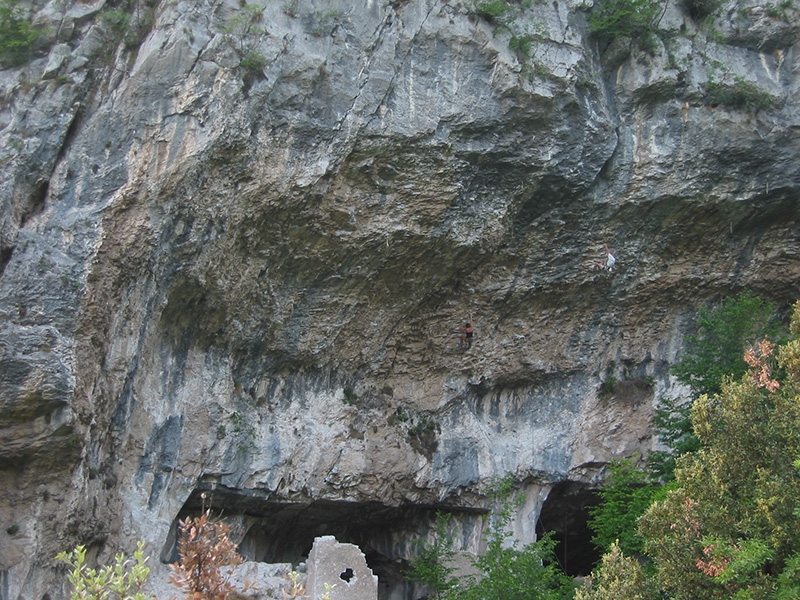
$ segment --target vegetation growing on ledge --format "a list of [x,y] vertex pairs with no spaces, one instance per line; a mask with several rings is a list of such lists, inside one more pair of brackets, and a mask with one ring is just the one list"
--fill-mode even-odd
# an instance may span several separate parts
[[755,84],[746,81],[738,76],[733,84],[722,84],[710,80],[706,85],[706,104],[713,106],[719,105],[739,109],[768,110],[776,106],[775,98]]
[[657,30],[656,21],[663,11],[662,6],[653,0],[602,0],[598,9],[590,13],[588,18],[591,33],[597,37],[609,41],[622,37],[629,38],[646,51],[652,51],[655,43],[655,37]]
[[0,67],[12,67],[19,66],[30,60],[33,47],[42,35],[42,31],[33,27],[29,20],[22,16],[19,0],[0,0]]
[[690,17],[696,21],[701,21],[718,10],[722,4],[722,0],[682,0],[681,5]]

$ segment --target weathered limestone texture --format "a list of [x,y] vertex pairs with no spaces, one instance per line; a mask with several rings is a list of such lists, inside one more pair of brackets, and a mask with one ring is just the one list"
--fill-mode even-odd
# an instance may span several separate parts
[[315,539],[307,563],[306,593],[311,600],[318,600],[327,592],[331,600],[377,600],[378,584],[378,577],[374,575],[367,565],[364,555],[356,545],[338,543],[334,536],[324,536]]
[[[727,0],[702,28],[677,0],[665,1],[652,53],[625,39],[597,40],[588,30],[586,0],[514,3],[515,42],[530,41],[530,53],[513,51],[510,32],[487,21],[466,0],[174,0],[31,0],[22,6],[45,34],[25,66],[0,70],[0,589],[1,600],[65,599],[69,591],[52,557],[83,542],[100,563],[144,540],[158,571],[173,557],[176,518],[200,509],[195,500],[205,490],[225,516],[240,520],[242,547],[253,561],[298,563],[321,534],[360,545],[389,595],[404,595],[402,567],[438,509],[448,509],[464,527],[464,549],[480,550],[481,516],[491,509],[490,482],[509,475],[526,498],[514,528],[521,542],[531,541],[550,495],[579,508],[610,460],[653,448],[651,418],[659,397],[684,393],[669,374],[697,308],[747,288],[785,307],[800,290],[800,20],[797,8],[746,0]],[[472,312],[476,333],[471,349],[458,347],[458,325]],[[607,242],[617,259],[613,272],[592,269]]]

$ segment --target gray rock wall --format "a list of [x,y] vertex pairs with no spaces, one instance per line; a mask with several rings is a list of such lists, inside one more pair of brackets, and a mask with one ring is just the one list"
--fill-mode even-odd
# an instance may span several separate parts
[[[144,538],[155,555],[167,553],[176,517],[195,490],[217,488],[264,503],[359,503],[485,511],[491,478],[511,474],[528,497],[516,534],[528,541],[549,488],[562,481],[596,483],[607,460],[652,448],[650,417],[657,397],[681,393],[668,374],[696,307],[747,287],[784,306],[796,298],[798,263],[798,21],[794,7],[783,17],[754,3],[725,2],[708,33],[671,2],[659,20],[666,35],[650,56],[626,39],[607,44],[588,35],[585,4],[575,1],[532,4],[514,22],[515,32],[534,35],[530,58],[509,50],[509,35],[471,13],[469,4],[436,0],[254,3],[211,1],[132,4],[127,37],[114,33],[104,1],[31,6],[33,21],[46,27],[46,41],[26,66],[0,71],[0,512],[18,531],[0,543],[0,570],[6,597],[64,597],[64,581],[53,570],[53,555],[80,542],[102,560]],[[708,101],[711,83],[733,91],[745,83],[774,107],[758,110]],[[410,534],[396,527],[378,553],[393,560],[402,556]],[[471,349],[458,348],[458,325],[471,311],[477,323]],[[619,260],[613,272],[592,271],[607,242]],[[610,376],[627,383],[613,397],[600,397],[600,384]]]

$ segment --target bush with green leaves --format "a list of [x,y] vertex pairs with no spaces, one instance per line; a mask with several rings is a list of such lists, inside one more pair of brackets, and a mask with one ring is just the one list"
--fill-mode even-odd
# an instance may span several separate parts
[[13,67],[22,65],[30,59],[34,44],[42,37],[42,31],[33,27],[29,20],[23,16],[23,12],[20,6],[20,0],[0,0],[0,67]]
[[750,292],[744,291],[733,297],[727,297],[718,306],[699,309],[697,324],[698,334],[687,337],[688,349],[683,358],[671,370],[679,381],[690,388],[694,397],[704,394],[715,394],[721,392],[723,380],[728,376],[738,381],[748,369],[743,357],[746,349],[764,338],[779,340],[784,334],[774,305],[756,296]]
[[621,459],[609,465],[609,473],[602,489],[598,492],[601,503],[589,509],[590,514],[589,527],[595,533],[591,541],[604,552],[608,552],[614,544],[627,556],[638,556],[643,554],[644,541],[637,529],[638,518],[649,508],[653,501],[665,496],[667,487],[651,478],[649,473],[639,468],[630,459]]
[[647,458],[647,469],[657,480],[667,482],[672,481],[674,477],[675,462],[678,457],[688,452],[693,452],[699,449],[700,443],[693,431],[690,414],[693,401],[673,398],[662,398],[654,414],[653,423],[659,441],[665,446],[664,450],[651,451]]
[[494,494],[499,509],[491,516],[485,552],[473,559],[473,566],[478,574],[465,576],[456,588],[449,591],[447,598],[452,600],[559,600],[572,597],[574,593],[572,579],[565,575],[558,565],[555,555],[555,543],[550,534],[546,534],[537,541],[519,548],[516,541],[510,541],[510,524],[520,500],[514,496],[511,478],[507,478],[499,483]]
[[67,576],[72,588],[70,600],[146,600],[150,597],[141,591],[151,570],[146,565],[149,558],[144,556],[144,542],[139,541],[132,561],[120,553],[115,556],[114,564],[101,567],[99,569],[89,568],[86,564],[86,548],[82,545],[77,546],[73,551],[60,553],[56,559],[72,567]]
[[726,84],[710,81],[705,85],[706,92],[705,103],[711,106],[724,106],[738,109],[761,110],[768,110],[775,107],[776,103],[775,98],[765,90],[753,83],[745,81],[742,77],[736,77],[733,84]]
[[116,5],[116,8],[106,8],[98,14],[98,21],[103,25],[103,34],[108,44],[117,44],[121,41],[126,50],[136,50],[152,28],[155,16],[153,8],[146,5],[145,0],[128,0]]
[[418,554],[410,562],[410,569],[407,575],[410,580],[425,585],[429,594],[433,594],[435,598],[445,598],[448,592],[457,586],[457,579],[453,576],[455,569],[453,562],[456,554],[453,537],[450,533],[451,514],[437,512],[432,541],[421,540],[416,543]]
[[[768,338],[779,340],[785,335],[774,304],[768,302],[745,290],[736,296],[725,298],[718,306],[699,309],[697,324],[698,334],[687,337],[688,349],[682,359],[672,368],[672,372],[680,382],[689,387],[694,399],[703,394],[715,394],[720,392],[725,378],[739,379],[748,369],[743,357],[746,350],[758,340]],[[680,455],[699,449],[699,442],[692,429],[690,415],[692,400],[662,399],[655,415],[654,423],[659,439],[668,449],[652,452],[648,458],[649,469],[659,478],[666,481],[672,480],[676,460]]]
[[584,587],[576,591],[574,600],[655,600],[660,598],[657,586],[645,571],[638,559],[625,555],[616,541],[603,556],[600,565],[587,580]]
[[511,9],[509,3],[504,0],[490,0],[486,1],[478,1],[474,3],[474,8],[472,9],[472,13],[489,21],[492,22],[507,14]]
[[554,551],[556,543],[548,533],[537,541],[519,548],[516,542],[511,540],[510,525],[520,499],[513,495],[513,482],[509,477],[497,484],[493,492],[495,504],[500,507],[488,517],[489,521],[485,553],[472,558],[473,573],[456,580],[452,563],[455,552],[452,538],[449,534],[449,517],[438,516],[433,542],[420,542],[421,553],[413,560],[409,578],[420,583],[424,583],[435,597],[451,600],[565,600],[573,597],[574,586],[571,578],[565,575],[558,565]]
[[701,396],[694,404],[691,416],[694,430],[702,446],[698,451],[679,457],[675,471],[677,488],[648,510],[640,521],[646,552],[653,562],[656,575],[663,590],[677,600],[699,598],[796,598],[800,543],[800,386],[800,302],[794,308],[792,331],[796,339],[777,348],[771,342],[764,342],[746,353],[748,370],[738,381],[726,380],[719,394]]

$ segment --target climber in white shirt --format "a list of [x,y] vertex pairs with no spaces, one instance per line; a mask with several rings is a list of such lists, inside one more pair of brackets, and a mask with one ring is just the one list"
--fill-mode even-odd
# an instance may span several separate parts
[[606,255],[602,262],[598,263],[594,263],[592,269],[595,270],[600,269],[604,270],[611,271],[616,262],[616,258],[610,251],[606,243],[604,246]]

